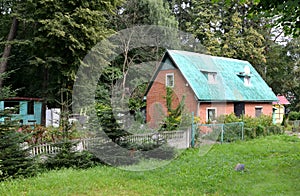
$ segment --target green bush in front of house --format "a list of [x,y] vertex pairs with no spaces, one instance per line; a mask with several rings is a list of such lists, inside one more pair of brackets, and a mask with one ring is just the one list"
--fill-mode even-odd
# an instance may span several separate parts
[[[244,138],[247,139],[253,139],[260,136],[264,136],[271,135],[280,134],[284,133],[283,127],[282,127],[278,125],[273,125],[271,116],[263,115],[259,117],[242,116],[240,117],[235,116],[235,114],[230,114],[226,115],[222,115],[217,119],[218,123],[222,123],[226,124],[227,123],[240,122],[244,122]],[[226,132],[230,132],[231,136],[226,136],[226,134],[224,134],[224,141],[230,141],[234,140],[229,138],[242,138],[238,136],[242,133],[240,133],[240,129],[234,129]]]

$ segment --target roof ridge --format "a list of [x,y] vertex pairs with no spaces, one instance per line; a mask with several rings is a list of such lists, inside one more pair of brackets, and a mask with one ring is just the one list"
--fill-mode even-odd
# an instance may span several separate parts
[[212,57],[212,59],[217,58],[227,60],[240,62],[244,62],[250,64],[247,60],[243,60],[235,58],[225,57],[220,56],[216,56],[208,54],[201,53],[189,51],[179,50],[171,50],[167,49],[167,52],[174,52],[187,53],[196,54],[201,56]]

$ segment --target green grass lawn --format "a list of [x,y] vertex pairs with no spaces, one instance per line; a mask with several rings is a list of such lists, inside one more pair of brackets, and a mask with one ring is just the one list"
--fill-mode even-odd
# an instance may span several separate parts
[[[41,174],[37,177],[0,182],[0,195],[252,195],[300,195],[300,139],[290,136],[282,136],[270,136],[245,142],[240,142],[228,144],[217,144],[204,156],[199,156],[199,149],[189,149],[185,151],[177,158],[170,163],[164,166],[153,170],[136,172],[105,166],[101,166],[85,170],[66,169],[58,171],[53,171]],[[246,168],[244,172],[237,172],[233,169],[237,163],[244,163]]]

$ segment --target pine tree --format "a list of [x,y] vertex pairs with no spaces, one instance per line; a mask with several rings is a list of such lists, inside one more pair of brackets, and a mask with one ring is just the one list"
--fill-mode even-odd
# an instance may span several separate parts
[[26,136],[25,134],[19,133],[13,128],[9,124],[5,124],[0,126],[0,149],[1,171],[2,175],[0,176],[0,180],[6,179],[10,177],[25,176],[23,177],[34,175],[36,168],[34,162],[29,153],[29,149],[24,143]]
[[[26,146],[24,142],[26,141],[27,135],[17,131],[18,127],[13,121],[5,121],[0,124],[0,166],[1,164],[0,171],[0,180],[6,179],[10,177],[27,176],[33,175],[36,171],[36,166],[35,168],[34,160],[30,156],[29,151],[30,149]],[[0,89],[0,95],[1,101],[9,96],[14,95],[14,93],[9,87],[5,87]],[[5,111],[0,111],[0,118],[2,119],[9,118],[9,112],[4,110]],[[3,78],[3,73],[0,76]]]

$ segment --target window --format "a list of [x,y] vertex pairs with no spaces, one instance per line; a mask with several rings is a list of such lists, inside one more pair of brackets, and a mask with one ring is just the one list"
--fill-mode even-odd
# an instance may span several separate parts
[[166,86],[169,87],[174,87],[174,74],[172,73],[168,74],[166,74]]
[[30,101],[28,102],[27,103],[27,114],[34,114],[34,101]]
[[255,116],[258,117],[262,115],[262,111],[263,107],[261,106],[256,106],[255,109]]
[[209,121],[214,121],[216,118],[216,108],[207,108],[207,116],[206,114],[207,118],[206,120]]
[[211,73],[208,73],[208,83],[213,84],[217,83],[216,82],[216,79],[217,73],[213,72],[209,72]]
[[245,86],[251,86],[251,74],[250,69],[247,65],[244,69],[244,72],[241,72],[237,73],[237,76],[243,81]]
[[204,70],[200,70],[204,75],[206,77],[209,84],[216,84],[217,82],[217,72],[213,71]]
[[4,104],[4,109],[6,110],[10,110],[11,113],[15,114],[19,114],[20,105],[18,101],[5,101]]
[[244,78],[244,82],[245,86],[250,86],[251,85],[250,78],[249,76],[245,76]]

